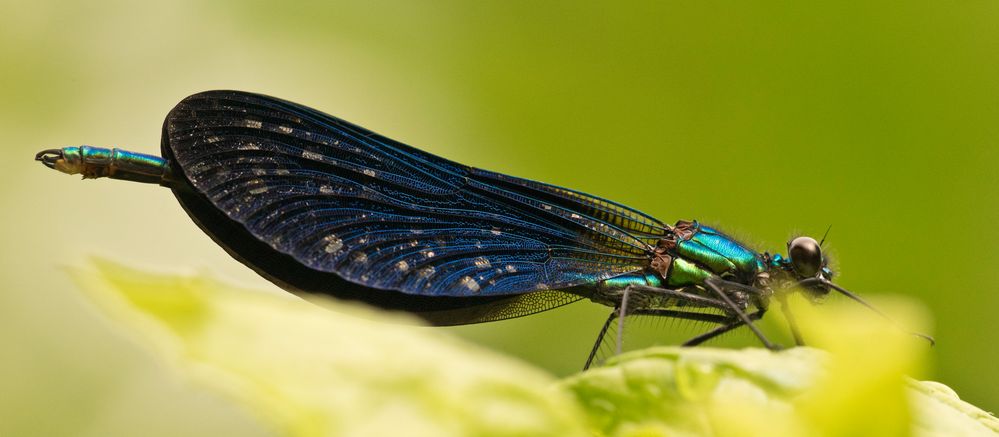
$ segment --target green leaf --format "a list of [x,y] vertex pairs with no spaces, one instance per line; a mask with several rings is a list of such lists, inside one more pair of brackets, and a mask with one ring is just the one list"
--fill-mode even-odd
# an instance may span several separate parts
[[[802,347],[776,352],[759,349],[729,350],[705,348],[660,347],[627,353],[610,360],[606,366],[567,378],[562,385],[577,396],[597,434],[615,436],[677,435],[706,436],[804,435],[813,436],[867,436],[920,435],[924,436],[995,435],[999,429],[997,418],[964,402],[942,384],[915,381],[904,376],[920,372],[927,344],[876,318],[868,310],[848,302],[844,305],[806,306],[797,309],[805,338],[826,350]],[[898,304],[882,306],[892,315],[904,315],[902,326],[917,326],[915,312]]]
[[[412,318],[378,312],[321,298],[308,302],[287,294],[240,289],[202,276],[174,276],[137,271],[106,261],[95,261],[95,268],[75,272],[90,297],[115,324],[187,378],[242,405],[276,433],[300,436],[335,435],[473,435],[744,436],[761,435],[866,436],[917,435],[999,435],[999,420],[961,400],[943,384],[908,379],[921,372],[928,345],[854,304],[796,307],[804,336],[817,348],[795,348],[783,351],[664,347],[635,351],[610,359],[607,365],[557,381],[539,370],[419,326]],[[898,326],[921,327],[919,312],[906,305],[880,303],[883,311],[899,318]]]
[[207,278],[150,274],[105,261],[95,261],[96,269],[76,272],[88,294],[110,318],[192,380],[225,395],[255,413],[277,433],[301,436],[336,435],[393,435],[401,432],[408,436],[587,435],[580,412],[569,396],[556,390],[553,378],[524,364],[447,337],[434,330],[415,326],[412,319],[367,311],[323,299],[307,302],[289,295],[240,289]]

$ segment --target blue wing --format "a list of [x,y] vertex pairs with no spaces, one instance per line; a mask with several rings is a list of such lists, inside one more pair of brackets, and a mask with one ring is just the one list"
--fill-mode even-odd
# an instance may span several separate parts
[[261,95],[231,91],[210,91],[185,98],[166,118],[164,143],[192,186],[231,219],[241,224],[256,238],[310,268],[331,273],[365,286],[423,296],[502,296],[541,290],[556,290],[587,284],[646,268],[650,249],[667,228],[659,221],[634,209],[580,192],[461,165],[421,151],[307,107]]

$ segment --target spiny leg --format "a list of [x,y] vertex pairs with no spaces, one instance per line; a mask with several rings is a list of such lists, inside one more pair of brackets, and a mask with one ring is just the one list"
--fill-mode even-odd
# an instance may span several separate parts
[[621,303],[619,307],[620,313],[618,319],[618,329],[616,333],[617,340],[616,345],[616,354],[622,354],[623,344],[624,323],[627,313],[628,299],[633,285],[628,285],[623,291]]
[[[722,325],[712,330],[697,336],[682,344],[685,346],[695,346],[739,327],[745,324],[741,319],[734,319],[730,316],[706,313],[656,309],[648,309],[646,310],[637,310],[632,312],[633,315],[648,315],[672,317],[690,320],[710,322]],[[757,320],[761,319],[767,310],[761,309],[747,315],[752,320]]]
[[[693,338],[684,343],[684,346],[693,346],[709,340],[715,337],[748,323],[741,317],[734,321],[728,316],[718,316],[706,314],[707,318],[698,319],[715,322],[723,325],[713,330]],[[763,295],[764,291],[752,286],[736,282],[729,281],[718,278],[711,280],[714,290],[717,294],[721,286],[727,289],[733,289],[750,293],[759,296]],[[695,295],[690,295],[711,302],[701,302],[726,311],[734,311],[738,317],[743,314],[724,293],[718,295],[726,302]],[[767,347],[772,349],[774,345],[770,344],[761,334],[752,322],[747,324]],[[757,311],[748,315],[749,320],[759,320],[767,310],[762,308]],[[797,326],[793,325],[791,329],[796,334],[796,340],[801,337],[797,330]],[[675,290],[665,290],[674,293],[686,293]]]
[[[724,310],[728,308],[724,303],[714,299],[678,290],[656,287],[631,284],[624,288],[622,295],[621,302],[618,308],[618,328],[616,334],[616,354],[621,354],[623,349],[625,322],[626,317],[629,313],[628,306],[630,296],[632,292],[642,292],[658,294],[683,300],[687,302],[700,304],[705,306],[718,308]],[[607,328],[606,325],[593,349],[597,349]]]
[[714,292],[721,300],[725,302],[729,310],[733,312],[745,325],[751,329],[754,333],[767,348],[773,350],[777,350],[780,348],[768,340],[759,328],[754,325],[750,319],[729,297],[716,283],[716,279],[710,278],[704,281],[704,284]]
[[[697,336],[683,343],[683,346],[695,346],[728,332],[745,324],[741,319],[729,320],[729,322],[712,330]],[[752,320],[759,320],[767,310],[761,309],[753,313],[747,315]]]
[[721,324],[731,322],[732,320],[731,316],[701,312],[665,309],[638,309],[631,311],[631,315],[653,316],[664,317],[671,317],[686,320],[708,322]]
[[[698,312],[663,309],[637,309],[630,311],[629,315],[645,315],[667,317],[696,321],[702,321],[721,324],[731,322],[731,317],[722,315]],[[615,318],[619,316],[620,312],[618,308],[614,308],[610,313],[607,319],[603,325],[592,348],[583,370],[587,370],[591,366],[611,324]]]
[[[623,344],[624,319],[629,313],[633,315],[649,315],[679,318],[687,320],[704,321],[721,324],[726,324],[732,321],[731,317],[721,315],[705,313],[664,309],[640,309],[628,310],[627,303],[632,292],[638,292],[653,293],[708,307],[729,311],[736,308],[731,301],[727,302],[678,290],[640,285],[628,285],[622,295],[622,303],[613,309],[600,330],[584,366],[583,371],[591,366],[611,324],[616,317],[620,317],[617,335],[616,353],[620,354]],[[747,291],[759,294],[760,290],[742,284],[732,283]],[[727,280],[722,282],[728,284]],[[765,345],[769,343],[764,340]]]
[[671,297],[693,304],[720,309],[726,311],[730,308],[724,302],[708,297],[679,290],[657,287],[642,285],[630,285],[631,291],[648,293]]
[[611,312],[599,332],[596,340],[583,368],[584,371],[588,369],[591,365],[611,323],[618,315],[618,309],[614,308]]
[[795,318],[788,305],[786,295],[778,293],[776,296],[781,306],[782,311],[788,324],[790,330],[794,338],[795,344],[798,346],[804,346],[805,344],[802,337]]
[[[837,285],[822,277],[816,277],[814,278],[808,278],[797,282],[796,285],[801,286],[808,286],[821,285],[825,287],[831,288],[866,307],[879,315],[895,326],[904,331],[898,324],[884,313],[854,293],[838,285]],[[935,339],[931,336],[916,332],[909,332],[910,334],[927,340],[931,346],[935,346]]]
[[[638,292],[653,293],[671,297],[681,300],[723,310],[728,310],[728,305],[718,300],[682,291],[664,288],[640,285],[628,285],[622,294],[622,303],[611,312],[600,331],[584,367],[584,371],[591,365],[611,323],[615,317],[619,317],[619,324],[617,332],[617,339],[616,352],[620,355],[623,345],[624,319],[628,312],[627,303],[632,292]],[[681,318],[689,318],[678,314],[701,314],[696,313],[666,310],[650,310],[654,311],[663,311],[671,314],[651,313],[647,310],[638,309],[631,311],[635,314],[663,315]],[[727,320],[709,319],[705,321],[721,323]]]

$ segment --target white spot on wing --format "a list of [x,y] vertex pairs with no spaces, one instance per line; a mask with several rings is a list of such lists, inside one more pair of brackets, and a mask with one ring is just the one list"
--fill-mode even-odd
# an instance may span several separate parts
[[489,261],[483,257],[478,257],[473,260],[473,261],[476,267],[481,268],[489,268],[491,265]]
[[363,174],[368,175],[366,176],[372,177],[376,176],[376,172],[374,170],[370,169],[364,169],[363,172]]
[[465,276],[460,279],[459,284],[464,287],[470,290],[471,292],[476,293],[480,291],[480,286],[478,282],[474,279],[468,276]]
[[307,150],[303,150],[301,154],[302,157],[307,159],[314,160],[322,160],[322,154],[315,152]]
[[405,261],[399,261],[399,262],[395,264],[395,266],[399,271],[403,272],[407,272],[409,269],[409,264]]
[[324,240],[327,244],[324,248],[325,253],[334,253],[340,250],[343,246],[342,240],[334,234],[331,234],[324,238]]
[[253,179],[247,183],[248,186],[254,187],[249,189],[249,193],[253,195],[261,194],[267,192],[268,188],[264,181],[260,179]]

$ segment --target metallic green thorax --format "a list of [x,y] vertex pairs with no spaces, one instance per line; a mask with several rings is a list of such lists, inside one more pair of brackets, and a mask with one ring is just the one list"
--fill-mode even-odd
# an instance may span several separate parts
[[675,288],[693,285],[701,285],[707,277],[715,276],[749,285],[753,284],[760,273],[768,270],[763,256],[715,229],[692,222],[679,222],[676,227],[677,231],[675,239],[662,243],[658,249],[661,262],[670,259],[668,269],[661,269],[666,287]]
[[673,261],[672,271],[667,275],[666,284],[671,287],[700,284],[712,274],[746,284],[752,284],[758,274],[767,269],[760,255],[724,234],[706,226],[699,225],[695,222],[696,229],[690,239],[677,242],[676,252],[677,256]]
[[[716,278],[768,291],[772,279],[784,279],[790,271],[790,264],[779,255],[773,256],[753,250],[713,228],[701,225],[695,221],[680,221],[667,230],[666,234],[651,251],[651,259],[646,269],[608,279],[596,284],[595,293],[590,299],[612,306],[620,305],[626,289],[633,290],[630,299],[637,299],[635,304],[647,308],[665,308],[673,306],[700,305],[697,301],[677,298],[675,294],[638,291],[628,286],[650,287],[715,298],[706,285],[710,278]],[[744,307],[750,303],[749,296],[733,293],[729,297],[737,301],[736,305]]]
[[654,248],[649,266],[643,271],[623,275],[602,281],[597,286],[600,297],[613,296],[620,297],[619,291],[630,285],[647,286],[674,289],[697,293],[703,292],[705,281],[712,277],[716,277],[754,287],[765,287],[772,272],[781,277],[790,269],[787,261],[779,255],[772,256],[754,251],[730,237],[710,227],[701,225],[697,222],[679,221]]

